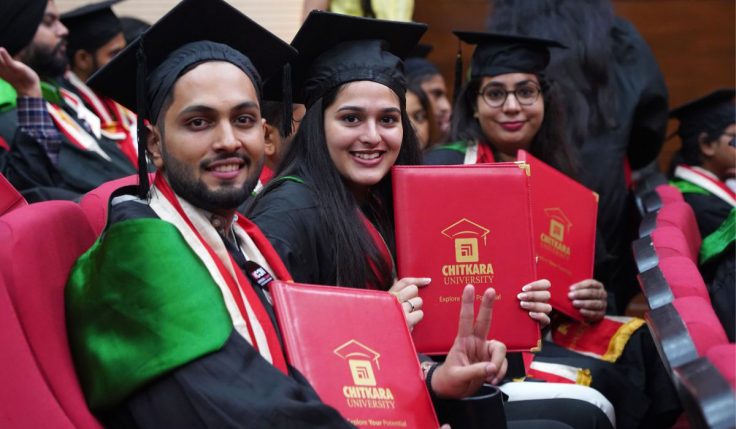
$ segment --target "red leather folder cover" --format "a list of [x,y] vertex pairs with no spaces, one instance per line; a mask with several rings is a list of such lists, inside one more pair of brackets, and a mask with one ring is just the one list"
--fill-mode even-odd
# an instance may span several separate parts
[[283,338],[288,361],[308,379],[323,401],[336,409],[353,424],[361,428],[435,428],[439,426],[423,377],[408,328],[398,300],[387,292],[287,283],[274,281],[271,288],[276,314]]
[[528,163],[531,169],[532,209],[532,217],[534,224],[534,244],[537,257],[537,277],[550,280],[552,297],[550,302],[554,308],[577,320],[584,320],[579,310],[572,306],[572,301],[568,298],[569,286],[580,281],[592,278],[594,261],[598,199],[597,194],[521,149],[517,155],[518,160]]
[[392,169],[393,181],[398,277],[430,277],[433,282],[419,290],[423,300],[424,318],[412,332],[417,351],[428,354],[447,354],[456,336],[462,291],[467,283],[476,286],[476,313],[483,291],[492,286],[497,294],[489,337],[501,341],[512,351],[527,351],[540,346],[540,328],[520,306],[517,296],[522,286],[536,279],[532,244],[529,178],[526,164],[508,163],[478,165],[426,166],[397,166]]

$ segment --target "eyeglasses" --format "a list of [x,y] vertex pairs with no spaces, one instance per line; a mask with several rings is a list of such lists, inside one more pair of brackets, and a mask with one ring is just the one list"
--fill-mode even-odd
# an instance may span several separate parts
[[513,94],[519,104],[525,106],[530,106],[536,102],[541,92],[540,88],[534,84],[528,83],[518,87],[513,91],[508,91],[504,88],[495,84],[489,84],[480,91],[479,94],[488,105],[495,108],[503,106],[505,103],[509,94]]

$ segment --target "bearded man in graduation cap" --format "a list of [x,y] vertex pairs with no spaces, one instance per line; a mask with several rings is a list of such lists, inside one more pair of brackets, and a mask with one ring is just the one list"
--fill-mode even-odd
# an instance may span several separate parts
[[[288,272],[260,230],[235,210],[249,196],[259,176],[264,150],[264,121],[260,115],[261,77],[280,76],[282,66],[296,55],[295,50],[221,0],[184,0],[89,80],[91,88],[136,111],[140,121],[149,120],[150,133],[139,123],[141,147],[139,185],[120,189],[111,198],[108,225],[100,240],[78,260],[66,288],[67,325],[73,358],[89,407],[110,427],[297,427],[302,428],[353,427],[334,410],[321,402],[306,380],[286,363],[276,323],[264,287],[271,279],[291,280]],[[147,150],[157,170],[149,190],[144,154]]]
[[54,0],[3,0],[3,9],[0,15],[0,138],[5,144],[0,143],[0,170],[16,188],[22,191],[29,201],[49,199],[73,199],[107,181],[135,173],[135,163],[125,156],[116,142],[103,135],[100,118],[86,106],[79,96],[61,86],[61,79],[68,65],[66,54],[68,30],[61,21]]

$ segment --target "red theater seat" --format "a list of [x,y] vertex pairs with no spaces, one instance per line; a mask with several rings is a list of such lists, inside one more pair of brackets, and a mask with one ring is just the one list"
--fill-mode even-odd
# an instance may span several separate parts
[[0,218],[0,265],[9,297],[39,369],[51,392],[76,428],[96,428],[101,427],[88,410],[74,370],[66,335],[64,300],[64,289],[68,275],[77,258],[92,245],[96,237],[79,205],[68,201],[47,201],[19,208]]
[[680,229],[683,233],[690,247],[692,253],[696,255],[698,254],[702,240],[694,213],[690,205],[684,202],[673,202],[662,207],[657,214],[656,228],[667,226],[674,226]]
[[100,234],[104,228],[107,222],[108,203],[111,194],[119,188],[137,184],[137,175],[132,175],[126,177],[107,182],[94,189],[83,196],[80,202],[81,207],[87,217],[88,221],[96,235]]
[[23,197],[1,173],[0,176],[0,215],[20,207],[27,205],[26,201]]
[[696,296],[701,298],[710,304],[711,302],[706,286],[700,273],[694,262],[688,258],[683,256],[671,256],[671,257],[660,259],[659,263],[659,267],[665,279],[669,285],[673,295],[676,298],[691,296]]
[[698,252],[693,252],[693,248],[688,242],[684,234],[679,228],[672,226],[657,227],[652,233],[651,236],[655,251],[659,260],[667,257],[676,256],[686,256],[697,264],[698,256]]
[[717,345],[728,344],[727,336],[710,303],[698,297],[685,297],[675,299],[673,304],[684,323],[692,339],[699,356],[705,356],[708,350]]
[[3,345],[2,360],[0,367],[0,427],[7,428],[42,428],[47,427],[72,429],[74,426],[63,410],[50,389],[37,365],[20,325],[4,284],[0,276],[0,337],[0,341]]
[[710,361],[718,370],[734,389],[736,389],[736,344],[731,343],[727,344],[722,344],[711,347],[707,352],[706,356]]
[[655,189],[663,205],[667,205],[671,203],[678,202],[684,202],[682,194],[676,187],[669,185],[658,185]]

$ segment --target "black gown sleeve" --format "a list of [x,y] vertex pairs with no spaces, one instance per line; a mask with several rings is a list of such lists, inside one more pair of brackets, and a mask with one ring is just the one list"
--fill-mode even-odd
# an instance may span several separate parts
[[311,386],[292,368],[292,377],[286,376],[266,361],[239,335],[234,330],[222,349],[187,364],[161,377],[133,395],[122,405],[100,416],[105,426],[112,428],[329,428],[354,428],[337,411],[321,402]]
[[285,180],[275,188],[270,190],[258,199],[247,215],[262,231],[269,240],[281,258],[294,281],[301,283],[336,285],[336,267],[329,234],[320,226],[319,211],[308,185]]

